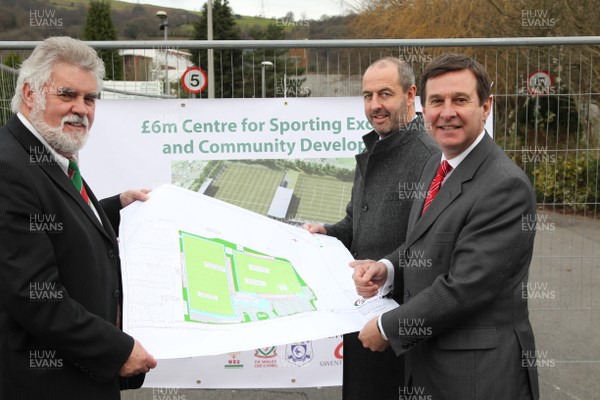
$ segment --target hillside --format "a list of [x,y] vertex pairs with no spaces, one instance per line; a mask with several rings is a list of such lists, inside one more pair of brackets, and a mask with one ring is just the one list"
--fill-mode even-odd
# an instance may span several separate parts
[[[0,18],[0,40],[6,41],[15,40],[40,40],[50,36],[64,35],[81,38],[85,22],[89,0],[0,0],[1,9]],[[159,30],[159,22],[155,16],[157,10],[167,11],[169,18],[169,39],[190,39],[193,35],[193,25],[200,13],[186,10],[140,4],[127,3],[113,0],[111,4],[113,21],[118,31],[118,40],[160,40],[163,36],[163,32]],[[296,26],[283,19],[279,20],[255,17],[236,15],[236,23],[240,29],[242,38],[252,38],[251,32],[256,29],[263,29],[270,23],[284,23],[288,39],[310,38],[312,30],[321,38],[328,35],[322,32],[326,30],[330,38],[340,38],[347,37],[347,17],[335,17],[320,21],[310,21],[310,26]]]

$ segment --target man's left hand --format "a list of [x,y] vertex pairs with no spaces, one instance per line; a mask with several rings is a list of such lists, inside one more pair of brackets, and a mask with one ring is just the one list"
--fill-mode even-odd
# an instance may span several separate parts
[[120,194],[120,200],[122,208],[126,207],[135,201],[139,200],[140,201],[145,201],[149,199],[148,193],[152,190],[150,189],[142,189],[140,190],[129,190],[124,192]]
[[382,337],[380,333],[377,325],[378,317],[375,317],[366,323],[362,330],[360,332],[358,338],[362,343],[364,347],[374,351],[382,352],[389,347],[389,342]]

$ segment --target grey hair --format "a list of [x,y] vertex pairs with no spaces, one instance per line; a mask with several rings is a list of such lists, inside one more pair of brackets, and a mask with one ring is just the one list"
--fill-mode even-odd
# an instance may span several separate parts
[[[20,69],[15,92],[11,104],[13,113],[18,112],[23,100],[23,88],[25,84],[29,84],[35,93],[42,93],[43,87],[49,82],[54,66],[58,63],[65,63],[69,65],[75,66],[92,73],[96,79],[96,86],[98,93],[102,87],[102,82],[105,75],[105,69],[104,64],[94,49],[79,40],[64,36],[48,38],[34,48],[32,53],[23,63]],[[38,100],[45,104],[44,100],[41,98]]]
[[397,68],[399,83],[405,93],[408,91],[412,85],[415,85],[415,77],[414,72],[411,66],[406,62],[396,57],[387,56],[389,57],[384,57],[373,62],[368,68],[371,68],[376,66],[380,67],[384,67],[388,64],[393,64]]

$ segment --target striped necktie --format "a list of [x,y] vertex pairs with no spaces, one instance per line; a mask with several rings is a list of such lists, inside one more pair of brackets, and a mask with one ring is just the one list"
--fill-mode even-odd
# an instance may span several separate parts
[[76,189],[81,195],[86,203],[86,204],[90,205],[90,201],[85,188],[77,163],[73,160],[69,160],[68,175]]
[[437,172],[433,180],[430,185],[422,211],[421,215],[424,215],[427,209],[439,191],[443,181],[447,174],[452,170],[452,166],[444,159],[440,164],[438,168]]

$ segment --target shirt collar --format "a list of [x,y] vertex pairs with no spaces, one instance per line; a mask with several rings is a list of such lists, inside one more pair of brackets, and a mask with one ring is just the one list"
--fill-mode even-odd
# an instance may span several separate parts
[[442,152],[442,161],[446,160],[450,165],[452,167],[452,171],[458,167],[458,166],[470,153],[479,143],[483,138],[486,133],[484,129],[479,135],[473,143],[465,150],[457,156],[449,160],[445,156]]

